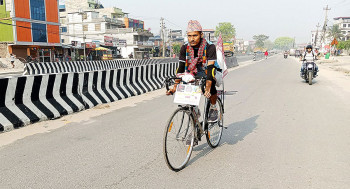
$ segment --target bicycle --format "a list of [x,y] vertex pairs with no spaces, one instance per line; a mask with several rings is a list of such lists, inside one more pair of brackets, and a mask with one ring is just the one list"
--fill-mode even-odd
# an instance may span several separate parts
[[[218,120],[215,122],[208,122],[208,114],[210,106],[210,102],[206,97],[204,108],[203,121],[199,122],[200,112],[197,105],[187,104],[178,105],[178,107],[169,118],[164,133],[164,138],[163,149],[164,157],[169,168],[174,171],[180,171],[185,167],[189,160],[195,143],[201,140],[202,136],[205,134],[208,145],[212,148],[216,148],[219,144],[223,132],[224,110],[224,96],[229,93],[224,91],[224,86],[223,89],[218,91],[218,97],[216,105],[218,110]],[[195,86],[200,87],[202,93],[204,93],[204,89],[206,78],[196,79],[191,83],[186,83],[182,81],[182,84],[179,84],[177,88],[176,94],[181,86]],[[166,77],[165,82],[166,89],[169,90],[169,85],[173,84],[175,79],[182,79],[177,77],[167,78]]]

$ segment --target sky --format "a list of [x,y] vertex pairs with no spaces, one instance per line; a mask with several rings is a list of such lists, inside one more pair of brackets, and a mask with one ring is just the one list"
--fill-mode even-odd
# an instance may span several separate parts
[[214,29],[221,22],[229,22],[233,24],[236,29],[236,38],[242,38],[245,40],[252,40],[252,36],[260,34],[264,34],[270,37],[269,40],[273,41],[278,37],[285,36],[295,38],[297,43],[306,43],[311,41],[311,31],[316,29],[317,24],[323,25],[325,18],[325,11],[322,9],[328,5],[332,9],[328,12],[329,20],[328,25],[332,25],[334,17],[350,17],[350,0],[210,0],[134,0],[99,0],[106,7],[116,7],[120,8],[125,12],[130,13],[129,17],[145,21],[145,29],[151,28],[151,30],[155,35],[159,34],[161,17],[165,18],[165,24],[168,29],[181,29],[185,31],[189,20],[198,20],[204,29]]

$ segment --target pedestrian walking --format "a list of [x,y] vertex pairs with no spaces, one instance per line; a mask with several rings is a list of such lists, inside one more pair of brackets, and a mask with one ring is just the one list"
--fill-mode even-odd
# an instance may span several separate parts
[[268,51],[266,49],[265,54],[265,59],[267,59],[268,55]]

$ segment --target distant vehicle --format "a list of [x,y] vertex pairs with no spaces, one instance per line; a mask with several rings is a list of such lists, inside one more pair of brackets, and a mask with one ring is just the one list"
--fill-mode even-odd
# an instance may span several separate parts
[[223,44],[224,50],[224,52],[225,56],[232,57],[234,54],[235,46],[234,48],[234,43],[232,42],[224,42]]
[[289,54],[289,56],[295,56],[296,54],[296,49],[290,49]]

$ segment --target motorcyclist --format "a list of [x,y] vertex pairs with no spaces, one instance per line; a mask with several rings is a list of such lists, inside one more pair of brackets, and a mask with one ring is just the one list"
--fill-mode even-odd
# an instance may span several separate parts
[[286,51],[284,51],[284,58],[287,58],[288,56],[288,52]]
[[[216,102],[218,97],[217,92],[215,85],[216,84],[215,75],[217,68],[215,64],[217,57],[216,52],[216,48],[214,44],[209,44],[206,40],[203,35],[202,28],[199,22],[195,20],[190,20],[188,24],[187,32],[188,42],[181,47],[179,59],[179,66],[176,73],[179,74],[183,73],[190,74],[197,77],[207,76],[204,96],[210,100],[211,105],[209,111],[208,122],[214,122],[218,120],[218,111],[216,106]],[[173,88],[166,92],[167,96],[175,93],[177,85],[179,84],[181,80],[176,80]]]
[[[312,45],[307,45],[306,50],[303,56],[300,57],[300,60],[303,61],[304,61],[301,68],[301,75],[302,77],[305,73],[306,67],[306,63],[310,63],[313,62],[314,64],[317,59],[316,55],[313,51],[313,49]],[[317,75],[318,69],[318,67],[315,63],[315,68],[314,77],[318,76]]]

